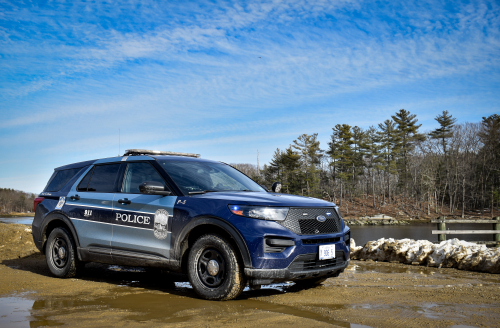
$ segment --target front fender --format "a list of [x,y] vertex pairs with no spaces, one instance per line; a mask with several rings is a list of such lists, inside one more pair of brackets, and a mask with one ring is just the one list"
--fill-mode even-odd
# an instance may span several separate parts
[[243,262],[245,267],[252,268],[252,264],[250,254],[245,242],[243,238],[237,229],[229,223],[219,218],[213,217],[199,217],[201,218],[196,218],[189,222],[181,231],[178,235],[174,242],[174,246],[171,253],[171,257],[174,261],[178,261],[180,268],[181,260],[182,244],[192,230],[197,227],[203,225],[210,225],[215,226],[222,229],[231,236],[234,240],[242,257]]

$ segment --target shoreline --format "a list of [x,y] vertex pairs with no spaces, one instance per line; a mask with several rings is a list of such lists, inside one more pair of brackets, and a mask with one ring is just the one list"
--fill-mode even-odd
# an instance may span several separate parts
[[432,221],[429,219],[396,219],[392,218],[388,219],[380,218],[344,218],[345,223],[349,226],[362,226],[369,225],[373,226],[388,225],[414,225],[430,223]]
[[0,218],[11,218],[28,217],[34,217],[34,213],[0,213]]
[[[371,225],[371,226],[378,225],[376,226],[385,225],[413,225],[426,224],[430,223],[434,219],[428,218],[394,218],[387,216],[385,218],[377,216],[373,217],[359,217],[357,218],[353,217],[343,218],[346,224],[350,226],[358,226]],[[451,216],[453,217],[446,217],[447,223],[453,223],[452,221],[456,219],[459,220],[470,220],[472,224],[474,220],[492,220],[492,223],[497,223],[490,217],[466,217],[463,219],[460,217]],[[434,218],[438,219],[439,217]]]

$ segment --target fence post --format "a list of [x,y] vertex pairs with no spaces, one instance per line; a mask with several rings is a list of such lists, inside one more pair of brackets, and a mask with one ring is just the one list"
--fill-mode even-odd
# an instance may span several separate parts
[[499,233],[495,234],[494,237],[495,237],[494,239],[497,243],[496,247],[500,247],[500,221],[500,217],[496,217],[492,220],[498,221],[497,222],[493,224],[493,230],[495,230],[499,231]]
[[[445,217],[444,216],[440,216],[439,218],[438,216],[439,223],[437,224],[438,226],[438,230],[445,231],[446,229]],[[439,234],[438,236],[438,240],[439,242],[446,241],[446,235],[444,234]]]

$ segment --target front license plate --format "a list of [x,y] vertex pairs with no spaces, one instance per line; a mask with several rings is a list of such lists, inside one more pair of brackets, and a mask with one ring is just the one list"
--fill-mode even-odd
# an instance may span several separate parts
[[320,245],[319,248],[319,260],[323,260],[335,258],[335,246],[334,244],[332,245]]

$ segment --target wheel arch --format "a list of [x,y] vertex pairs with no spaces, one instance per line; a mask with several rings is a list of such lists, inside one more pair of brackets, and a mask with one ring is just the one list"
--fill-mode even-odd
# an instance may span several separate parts
[[41,231],[42,243],[42,250],[45,255],[45,248],[48,237],[53,229],[60,227],[66,228],[72,236],[77,248],[78,257],[80,257],[78,250],[80,246],[78,236],[75,228],[71,221],[68,217],[61,213],[54,213],[47,216],[44,221]]
[[173,259],[178,260],[180,270],[185,271],[188,257],[189,251],[196,240],[201,236],[208,233],[213,233],[222,235],[224,237],[229,238],[229,241],[233,243],[241,258],[245,267],[252,268],[250,253],[243,238],[237,229],[235,228],[229,223],[221,219],[212,217],[203,217],[192,221],[182,229],[176,240],[173,251]]

